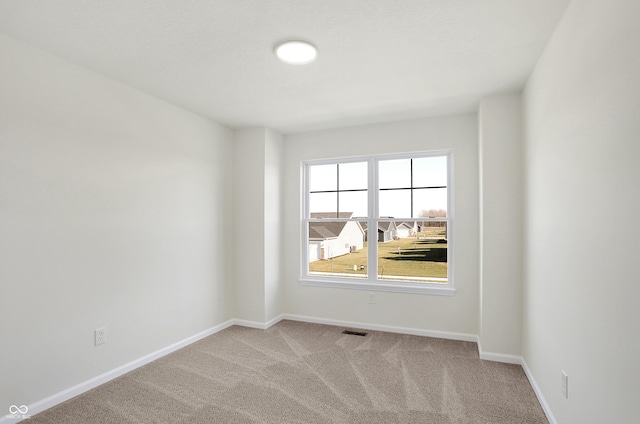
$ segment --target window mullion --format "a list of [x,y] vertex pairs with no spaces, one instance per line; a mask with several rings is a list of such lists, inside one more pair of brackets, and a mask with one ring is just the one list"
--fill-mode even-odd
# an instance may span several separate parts
[[309,250],[308,246],[309,240],[309,224],[310,212],[309,207],[310,197],[309,164],[304,164],[303,169],[303,184],[304,194],[302,213],[302,225],[301,232],[303,236],[302,245],[302,260],[301,267],[302,275],[309,275]]
[[378,239],[377,235],[378,224],[377,220],[378,216],[378,200],[377,202],[378,192],[377,161],[371,157],[368,164],[368,185],[369,189],[368,198],[368,228],[367,232],[368,248],[368,281],[377,281],[378,263]]
[[414,213],[414,193],[413,172],[413,159],[414,158],[410,159],[410,184],[411,188],[410,193],[410,216],[413,217]]
[[336,164],[336,218],[340,217],[340,163]]

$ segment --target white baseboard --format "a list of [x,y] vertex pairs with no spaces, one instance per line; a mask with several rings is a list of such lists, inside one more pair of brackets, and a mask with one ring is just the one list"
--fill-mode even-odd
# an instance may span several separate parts
[[232,319],[228,322],[231,322],[231,325],[235,325],[252,328],[265,330],[274,325],[283,319],[284,314],[282,314],[264,323],[259,322],[255,321],[240,319]]
[[261,329],[263,330],[267,328],[266,323],[261,323],[257,321],[246,320],[242,319],[231,319],[232,325],[236,325],[244,327],[252,328],[257,329]]
[[[222,330],[234,325],[234,320],[229,320],[225,322],[180,341],[121,366],[78,384],[32,404],[28,406],[28,415],[32,416],[59,404],[131,371],[177,350]],[[23,419],[18,419],[5,415],[0,416],[0,424],[21,422]]]
[[522,357],[518,355],[506,354],[490,352],[483,351],[480,343],[478,340],[478,347],[479,357],[484,360],[488,360],[491,361],[504,363],[522,365]]
[[338,320],[305,316],[290,314],[282,314],[280,318],[289,320],[323,324],[362,329],[414,335],[463,341],[477,342],[477,336],[472,334],[428,330],[406,327],[391,326],[359,322]]
[[549,405],[543,395],[541,390],[536,381],[524,358],[521,359],[521,364],[528,379],[550,424],[558,424],[553,414]]
[[280,315],[266,322],[265,325],[266,329],[276,324],[282,320],[285,319],[285,314],[280,314]]
[[479,352],[480,359],[503,363],[521,365],[521,358],[520,356],[505,354],[496,353],[488,352]]

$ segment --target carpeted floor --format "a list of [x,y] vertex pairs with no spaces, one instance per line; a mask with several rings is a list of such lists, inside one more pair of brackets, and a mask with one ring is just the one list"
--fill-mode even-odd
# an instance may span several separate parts
[[479,360],[476,343],[369,331],[366,337],[341,334],[344,328],[325,325],[282,321],[266,331],[234,326],[202,340],[33,417],[28,423],[82,424],[97,423],[417,423],[521,424],[548,423],[521,366]]

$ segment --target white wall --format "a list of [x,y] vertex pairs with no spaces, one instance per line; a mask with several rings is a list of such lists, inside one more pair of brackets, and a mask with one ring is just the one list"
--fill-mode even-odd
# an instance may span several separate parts
[[324,241],[321,248],[324,248],[324,259],[328,259],[338,257],[350,253],[350,249],[348,245],[348,241],[343,238],[334,238],[332,239],[328,239]]
[[[477,119],[475,114],[406,121],[297,134],[285,136],[284,157],[284,222],[288,223],[284,238],[284,254],[286,259],[283,271],[286,284],[286,311],[295,314],[329,319],[431,330],[472,334],[478,334],[478,233],[478,164]],[[301,241],[300,209],[301,201],[300,174],[303,160],[431,150],[453,148],[455,181],[455,278],[456,294],[451,297],[382,292],[377,293],[377,304],[368,304],[367,291],[304,286],[299,285]]]
[[282,279],[282,247],[282,233],[284,229],[282,222],[282,194],[281,190],[282,184],[282,169],[283,139],[282,135],[268,128],[265,132],[265,157],[264,186],[265,198],[264,202],[265,248],[265,321],[268,321],[283,313],[283,295],[284,285]]
[[234,222],[235,228],[233,240],[228,240],[235,245],[235,291],[236,297],[235,306],[236,318],[264,323],[265,311],[265,174],[265,128],[259,128],[235,130],[234,143],[235,152],[234,157],[235,168],[233,180],[234,190]]
[[324,241],[310,241],[309,244],[309,253],[308,258],[309,262],[313,262],[318,260],[320,259],[321,249],[323,245]]
[[522,309],[522,257],[523,195],[521,100],[520,94],[506,94],[489,97],[482,100],[479,107],[480,212],[480,333],[480,344],[483,354],[521,355]]
[[356,250],[361,250],[364,246],[364,233],[361,226],[359,223],[353,222],[346,222],[345,227],[340,235],[343,242],[343,246],[348,244],[349,254],[351,247],[355,247]]
[[[224,182],[229,176],[232,132],[210,121],[60,59],[0,36],[0,297],[0,414],[5,414],[10,404],[27,405],[225,321],[225,283],[229,278],[224,240],[227,220],[231,217],[230,192]],[[93,329],[107,327],[107,344],[93,347]]]
[[[526,191],[525,218],[524,357],[559,423],[615,423],[626,424],[637,423],[640,416],[640,365],[639,309],[640,289],[638,269],[640,198],[640,50],[640,2],[619,0],[572,2],[527,84],[524,96],[526,131],[525,143]],[[564,399],[561,393],[561,369],[569,375],[569,399]]]
[[228,242],[235,245],[235,304],[236,318],[247,320],[262,324],[282,314],[282,293],[283,287],[281,275],[282,247],[281,177],[282,137],[279,133],[267,128],[238,129],[235,133],[234,211],[235,225],[234,238]]

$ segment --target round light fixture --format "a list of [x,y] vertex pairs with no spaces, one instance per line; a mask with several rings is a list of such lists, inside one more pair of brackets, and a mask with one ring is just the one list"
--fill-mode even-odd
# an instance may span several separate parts
[[298,65],[310,63],[316,59],[318,52],[316,47],[306,41],[294,40],[289,40],[277,44],[274,51],[278,58],[285,63]]

